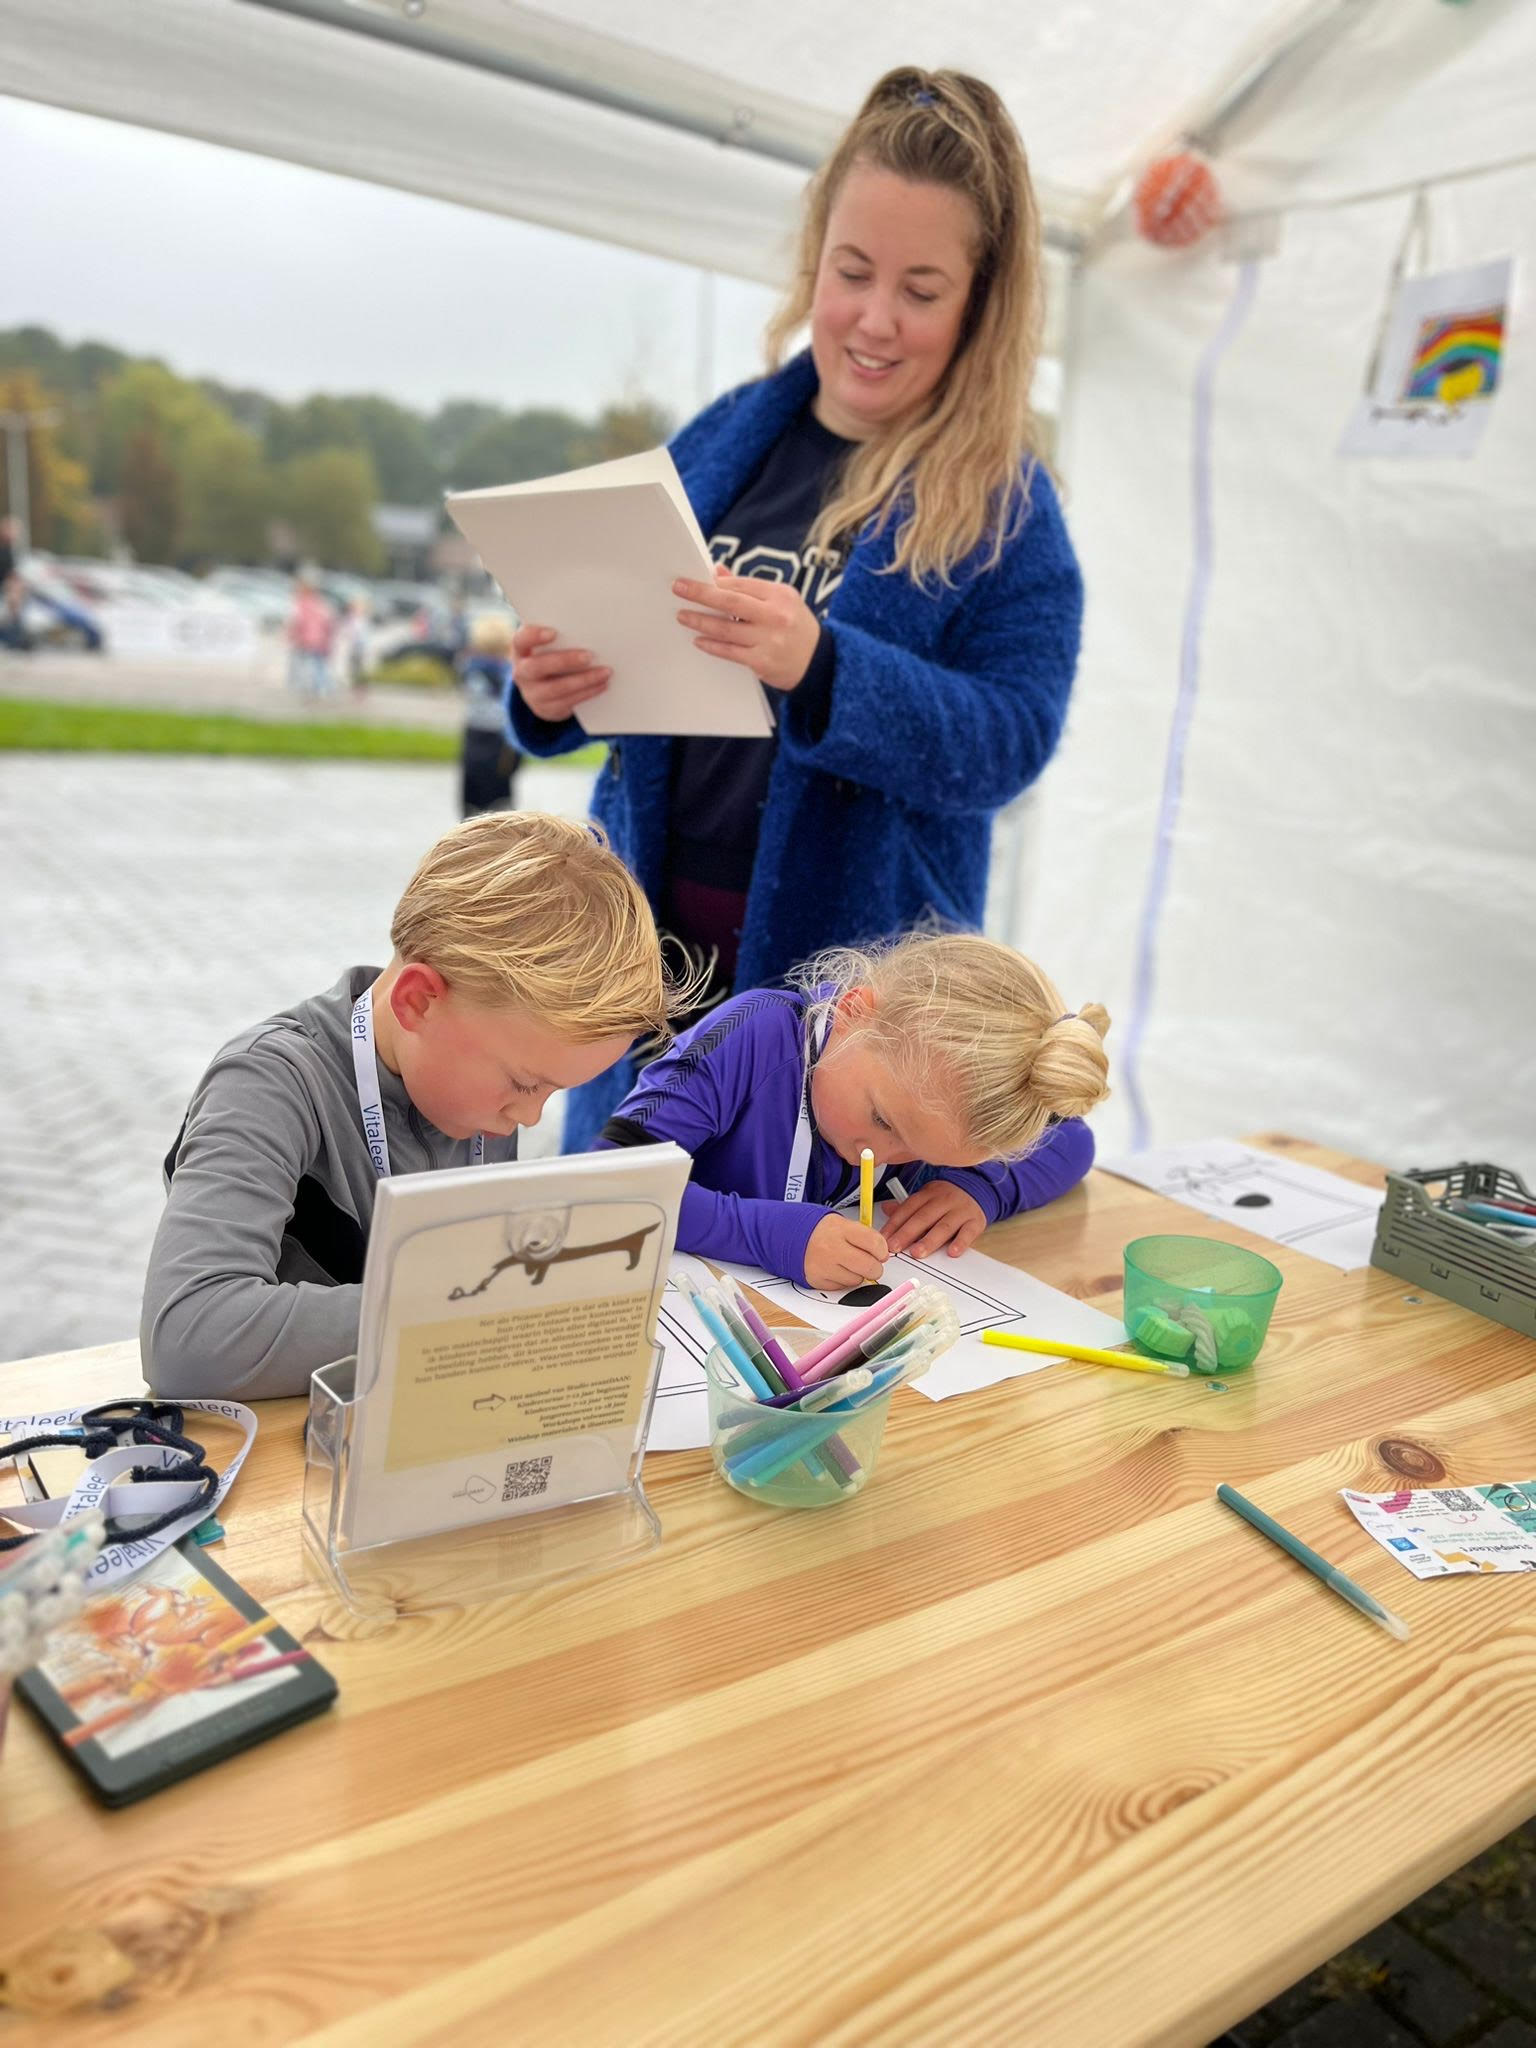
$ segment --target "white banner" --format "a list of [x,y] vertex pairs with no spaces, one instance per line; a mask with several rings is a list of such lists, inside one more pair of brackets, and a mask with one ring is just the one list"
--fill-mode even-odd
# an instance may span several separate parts
[[196,603],[157,605],[109,602],[93,607],[109,655],[142,658],[216,661],[250,665],[256,660],[259,634],[251,616],[237,609]]

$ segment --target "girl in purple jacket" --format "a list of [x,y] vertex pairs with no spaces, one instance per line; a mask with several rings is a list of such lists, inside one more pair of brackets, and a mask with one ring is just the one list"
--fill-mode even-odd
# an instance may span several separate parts
[[[605,1146],[673,1140],[694,1158],[676,1237],[678,1250],[766,1269],[821,1290],[840,1291],[878,1281],[887,1257],[966,1250],[989,1224],[1051,1200],[1083,1179],[1093,1160],[1093,1141],[1081,1117],[1106,1096],[1108,1014],[1097,1003],[1067,1012],[1055,986],[1033,963],[999,943],[974,934],[914,934],[882,947],[824,954],[800,972],[790,990],[753,990],[722,1003],[643,1072],[597,1140]],[[891,1199],[883,1234],[837,1212],[857,1184],[860,1152],[872,1149]]]

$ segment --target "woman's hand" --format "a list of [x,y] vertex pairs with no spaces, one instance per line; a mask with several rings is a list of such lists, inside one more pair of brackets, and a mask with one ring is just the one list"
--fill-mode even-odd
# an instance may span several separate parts
[[805,1255],[806,1284],[817,1290],[835,1292],[880,1280],[887,1255],[885,1238],[849,1217],[830,1212],[816,1225],[807,1244]]
[[571,715],[579,704],[602,693],[611,677],[611,669],[594,665],[590,650],[555,647],[556,629],[532,623],[519,626],[512,643],[516,687],[536,717],[558,723]]
[[946,1246],[953,1257],[970,1248],[986,1227],[987,1217],[976,1199],[955,1184],[937,1178],[885,1213],[885,1233],[891,1254],[906,1250],[916,1260]]
[[817,647],[822,627],[794,586],[759,578],[733,576],[721,566],[714,585],[682,578],[673,584],[674,595],[703,610],[680,610],[677,620],[695,634],[694,644],[707,652],[748,667],[765,685],[790,692],[802,681]]

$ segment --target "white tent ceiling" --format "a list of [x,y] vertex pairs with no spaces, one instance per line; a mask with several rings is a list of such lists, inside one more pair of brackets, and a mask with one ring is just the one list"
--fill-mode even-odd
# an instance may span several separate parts
[[799,0],[730,15],[713,0],[677,0],[638,10],[631,0],[563,0],[545,9],[499,0],[141,0],[0,0],[0,84],[21,97],[160,128],[528,219],[765,282],[780,281],[801,184],[880,70],[899,60],[970,67],[998,85],[1019,120],[1057,239],[1091,235],[1123,197],[1128,175],[1166,140],[1193,129],[1210,137],[1234,203],[1262,207],[1466,167],[1527,147],[1536,8],[1506,0],[1072,0],[1003,9],[996,0],[862,0],[836,7]]

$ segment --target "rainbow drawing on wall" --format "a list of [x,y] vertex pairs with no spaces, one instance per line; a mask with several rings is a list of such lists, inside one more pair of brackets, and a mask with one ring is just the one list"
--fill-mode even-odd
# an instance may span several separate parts
[[1502,304],[1473,311],[1437,315],[1422,321],[1407,371],[1402,397],[1404,402],[1437,402],[1451,406],[1473,399],[1490,397],[1498,385],[1504,336],[1505,309]]

